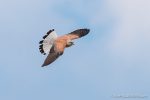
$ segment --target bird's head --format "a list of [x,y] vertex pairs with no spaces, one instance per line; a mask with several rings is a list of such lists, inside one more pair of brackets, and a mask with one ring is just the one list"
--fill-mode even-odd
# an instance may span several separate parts
[[67,47],[69,47],[75,44],[73,43],[75,42],[69,41],[66,46]]

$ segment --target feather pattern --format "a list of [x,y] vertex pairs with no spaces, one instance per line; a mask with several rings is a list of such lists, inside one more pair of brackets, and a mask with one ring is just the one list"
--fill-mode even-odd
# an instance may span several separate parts
[[88,34],[90,30],[88,29],[79,29],[72,32],[68,34],[62,35],[64,36],[57,37],[57,35],[55,31],[54,30],[53,28],[51,31],[50,29],[44,37],[43,35],[43,40],[42,40],[38,43],[40,44],[39,49],[42,54],[47,54],[48,52],[48,55],[45,60],[42,66],[43,67],[48,65],[55,61],[58,57],[62,55],[66,47],[69,46],[69,47],[73,45],[69,44],[72,43],[72,40],[80,38]]
[[57,35],[55,31],[54,30],[54,29],[50,30],[45,34],[47,35],[43,36],[43,40],[42,40],[38,43],[40,44],[39,49],[41,53],[45,55],[45,54],[49,53],[51,48],[52,48],[54,41],[57,37]]
[[72,40],[77,39],[82,37],[88,34],[90,30],[88,29],[80,29],[76,30],[66,35]]

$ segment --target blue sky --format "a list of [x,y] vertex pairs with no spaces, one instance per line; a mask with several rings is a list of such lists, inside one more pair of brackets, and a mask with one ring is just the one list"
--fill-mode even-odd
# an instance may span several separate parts
[[[150,27],[150,13],[149,0],[109,0],[78,0],[74,1],[68,0],[57,1],[53,0],[11,0],[0,0],[0,28],[1,26],[0,35],[1,52],[0,60],[1,58],[0,67],[0,99],[3,100],[101,100],[99,99],[108,100],[114,100],[113,95],[129,95],[150,96],[150,91],[149,87],[150,81],[149,77],[150,75],[150,44]],[[85,37],[75,41],[75,45],[67,50],[66,48],[64,55],[55,62],[47,67],[43,68],[40,67],[46,56],[41,55],[38,49],[39,44],[38,43],[48,30],[54,28],[59,35],[65,34],[79,28],[88,28],[92,31]]]

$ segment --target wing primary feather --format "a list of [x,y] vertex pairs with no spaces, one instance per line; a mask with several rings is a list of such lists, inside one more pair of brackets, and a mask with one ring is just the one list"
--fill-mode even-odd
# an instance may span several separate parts
[[59,56],[59,53],[50,53],[45,60],[42,66],[41,67],[47,66],[48,65],[55,61]]
[[76,39],[84,36],[88,34],[90,30],[85,28],[86,29],[79,29],[72,32],[68,34],[67,34],[70,38],[71,39]]

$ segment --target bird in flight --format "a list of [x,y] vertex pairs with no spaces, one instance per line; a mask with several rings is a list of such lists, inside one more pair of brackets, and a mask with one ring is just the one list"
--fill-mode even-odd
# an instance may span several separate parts
[[90,30],[88,29],[79,29],[67,34],[61,36],[57,36],[56,31],[55,33],[54,29],[50,30],[49,30],[45,36],[43,36],[43,40],[42,40],[38,43],[40,44],[39,49],[41,53],[45,55],[48,54],[48,55],[43,64],[42,67],[46,66],[50,64],[56,60],[57,58],[63,54],[65,48],[71,47],[73,45],[74,45],[73,39],[74,40],[75,39],[77,39],[84,36],[88,34]]

